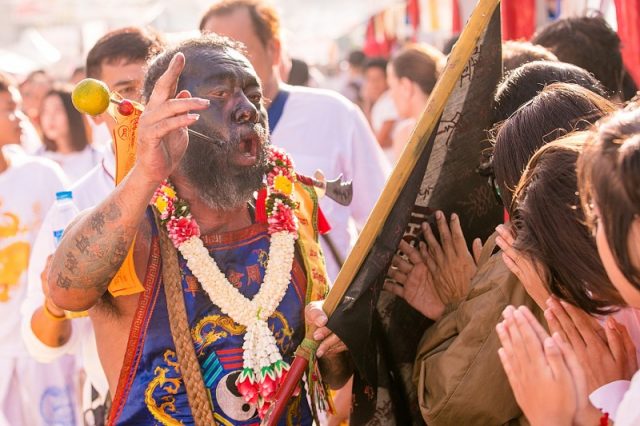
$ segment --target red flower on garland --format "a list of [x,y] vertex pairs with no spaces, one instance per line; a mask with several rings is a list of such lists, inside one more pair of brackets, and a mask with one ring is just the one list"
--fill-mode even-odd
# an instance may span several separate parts
[[269,230],[270,233],[285,232],[291,233],[295,235],[297,231],[295,219],[292,209],[288,206],[280,202],[274,209],[268,218]]
[[248,379],[237,383],[237,388],[239,392],[243,397],[244,401],[255,406],[258,402],[258,398],[259,396],[258,391],[258,387],[256,383],[253,383]]
[[264,418],[269,409],[271,405],[271,402],[269,401],[264,401],[259,405],[258,414],[261,419],[263,419]]
[[184,242],[194,236],[200,236],[200,229],[196,222],[189,216],[187,217],[172,218],[167,223],[167,229],[171,240],[176,248],[177,248]]
[[262,397],[265,401],[271,401],[275,397],[277,386],[277,380],[271,375],[267,374],[261,383],[259,383],[260,388],[259,392]]

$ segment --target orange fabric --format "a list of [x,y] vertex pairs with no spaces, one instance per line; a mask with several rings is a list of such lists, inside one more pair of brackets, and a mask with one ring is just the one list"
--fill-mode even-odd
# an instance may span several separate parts
[[[117,123],[112,136],[114,142],[116,158],[116,175],[115,179],[116,185],[120,183],[128,173],[135,163],[136,153],[136,135],[139,118],[145,108],[141,104],[131,101],[134,106],[134,110],[132,114],[128,116],[123,115],[119,113],[117,105],[112,103],[108,110],[109,114],[114,118]],[[117,98],[115,94],[111,96]]]
[[295,200],[299,205],[295,212],[299,222],[298,231],[298,244],[304,263],[307,276],[307,304],[311,301],[324,300],[329,290],[329,280],[326,272],[326,268],[323,254],[319,243],[318,220],[318,202],[316,193],[314,188],[303,184],[298,181],[294,184],[294,194]]
[[131,295],[142,292],[144,291],[144,287],[138,278],[135,268],[133,253],[133,248],[135,245],[135,238],[131,247],[123,263],[109,285],[108,290],[111,295],[115,297]]
[[[120,183],[128,173],[135,163],[136,154],[136,137],[138,121],[144,106],[132,101],[134,107],[134,111],[131,115],[127,116],[120,114],[116,105],[112,103],[109,108],[108,112],[115,119],[117,124],[114,131],[113,136],[116,158],[116,174],[115,179],[116,185]],[[116,297],[130,295],[143,292],[144,288],[136,273],[133,254],[133,249],[135,245],[135,238],[122,265],[109,285],[108,290],[112,296]],[[112,97],[119,97],[115,93]]]

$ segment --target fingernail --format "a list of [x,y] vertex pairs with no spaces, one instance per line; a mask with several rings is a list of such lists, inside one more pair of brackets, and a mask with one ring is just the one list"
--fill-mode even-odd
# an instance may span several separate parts
[[501,224],[495,227],[496,231],[500,232],[503,228],[503,225]]
[[548,320],[552,320],[553,318],[553,314],[551,310],[549,309],[548,309],[544,311],[544,317]]
[[198,103],[200,103],[204,105],[208,105],[210,104],[210,100],[208,99],[199,98],[197,99]]
[[427,247],[425,242],[421,241],[419,243],[419,247],[422,249],[426,249],[426,247]]
[[451,220],[456,220],[457,222],[458,218],[457,214],[453,213],[451,216]]
[[326,324],[328,320],[326,316],[322,316],[318,318],[316,322],[319,326],[323,327],[322,326],[326,325]]
[[443,216],[443,213],[441,211],[437,211],[436,214],[436,218],[439,220],[441,220]]
[[421,226],[423,230],[426,230],[429,226],[427,222],[422,222]]
[[553,339],[549,337],[547,337],[546,339],[545,337],[544,343],[545,347],[549,348],[553,348],[555,347],[555,343]]
[[318,332],[316,332],[313,334],[313,338],[316,340],[321,340],[322,338],[322,333]]
[[524,321],[525,319],[525,318],[521,311],[517,310],[515,310],[514,314],[513,314],[516,320],[520,322]]
[[188,113],[188,118],[196,121],[199,120],[200,116],[199,114],[190,113],[189,115]]
[[615,330],[616,328],[615,320],[610,316],[609,316],[606,321],[607,325],[610,329]]
[[318,357],[322,357],[324,353],[324,350],[319,350],[316,352],[316,356]]

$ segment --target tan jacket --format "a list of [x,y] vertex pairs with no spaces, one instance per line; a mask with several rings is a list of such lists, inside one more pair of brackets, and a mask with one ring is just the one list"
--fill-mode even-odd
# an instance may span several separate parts
[[510,304],[516,306],[527,305],[537,318],[542,319],[542,312],[528,295],[521,284],[503,263],[501,253],[489,257],[495,245],[492,237],[483,251],[478,271],[472,280],[470,293],[459,305],[448,312],[425,332],[418,347],[413,378],[417,388],[418,400],[423,417],[429,426],[450,425],[480,425],[485,426],[511,424],[527,424],[515,400],[497,353],[500,343],[494,326],[501,321],[501,312]]

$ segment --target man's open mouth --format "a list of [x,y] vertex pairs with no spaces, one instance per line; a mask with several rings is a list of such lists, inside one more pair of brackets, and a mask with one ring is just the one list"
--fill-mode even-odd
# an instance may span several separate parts
[[252,166],[258,161],[258,152],[261,142],[260,136],[256,133],[252,131],[245,134],[240,138],[240,141],[237,147],[236,154],[234,159],[236,164],[243,166]]

